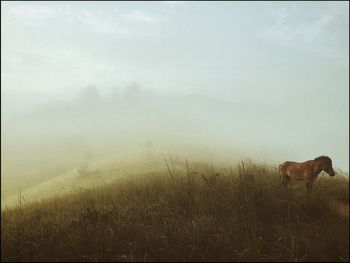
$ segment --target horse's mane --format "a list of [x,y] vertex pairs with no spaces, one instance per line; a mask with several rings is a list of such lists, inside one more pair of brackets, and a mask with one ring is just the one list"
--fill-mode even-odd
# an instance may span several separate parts
[[318,157],[317,157],[313,160],[316,161],[326,161],[330,163],[331,165],[332,163],[331,157],[330,159],[328,156],[320,156]]

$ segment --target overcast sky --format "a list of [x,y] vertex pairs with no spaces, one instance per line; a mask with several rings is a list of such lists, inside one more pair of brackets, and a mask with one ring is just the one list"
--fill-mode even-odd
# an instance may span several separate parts
[[202,94],[212,98],[230,100],[255,110],[267,109],[280,114],[278,118],[285,118],[284,113],[294,116],[289,123],[291,128],[311,122],[317,114],[317,123],[305,126],[309,133],[314,126],[316,134],[322,134],[320,144],[326,139],[330,152],[340,160],[341,166],[348,168],[349,134],[349,11],[349,2],[184,2],[180,1],[148,2],[23,2],[1,2],[1,43],[1,86],[5,104],[15,108],[27,103],[35,103],[56,98],[69,98],[75,95],[86,85],[95,84],[102,94],[108,94],[114,87],[122,87],[136,80],[145,89],[150,89],[162,94]]

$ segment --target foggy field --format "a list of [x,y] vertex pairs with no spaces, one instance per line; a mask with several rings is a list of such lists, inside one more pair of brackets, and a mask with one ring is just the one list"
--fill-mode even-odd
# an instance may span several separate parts
[[[29,260],[70,261],[143,261],[162,260],[197,261],[220,260],[243,261],[247,260],[320,261],[349,261],[349,218],[338,210],[339,200],[348,204],[349,186],[348,177],[338,173],[333,179],[327,175],[317,181],[311,196],[307,197],[303,187],[293,187],[291,194],[286,192],[281,185],[276,169],[268,165],[258,165],[248,161],[229,166],[221,166],[197,162],[192,163],[175,157],[166,156],[163,162],[163,168],[157,171],[119,178],[114,183],[88,189],[84,189],[27,205],[20,195],[16,207],[2,210],[1,222],[2,260],[7,261]],[[91,177],[98,179],[98,175],[82,174],[84,181]]]
[[[59,261],[63,260],[86,261],[127,261],[180,260],[190,261],[227,260],[241,261],[248,260],[318,260],[347,261],[349,250],[349,219],[346,212],[348,205],[348,173],[341,169],[348,166],[344,159],[332,158],[337,176],[320,175],[309,199],[303,186],[293,186],[291,195],[284,190],[277,174],[277,165],[286,159],[303,161],[302,157],[311,159],[331,148],[333,142],[325,141],[312,147],[320,138],[305,139],[300,145],[308,149],[297,154],[291,140],[281,141],[296,132],[307,133],[304,129],[289,129],[285,124],[288,120],[276,118],[278,113],[255,110],[227,100],[217,100],[203,96],[187,96],[147,95],[137,84],[125,87],[114,95],[99,96],[97,87],[86,87],[72,99],[43,104],[23,113],[9,114],[4,121],[2,152],[2,215],[1,219],[2,261],[34,260]],[[269,135],[275,130],[282,131],[279,137]]]
[[[330,261],[349,261],[349,3],[345,1],[256,1],[1,1],[1,243],[2,261]],[[302,181],[292,185],[290,192],[284,189],[277,170],[282,163],[283,183],[307,178],[308,190],[316,177],[311,194],[307,195]],[[294,164],[308,161],[305,165]]]
[[[329,155],[333,160],[335,168],[348,172],[346,142],[327,140],[329,133],[321,129],[315,137],[312,128],[318,121],[322,124],[324,116],[315,117],[313,123],[303,119],[301,127],[289,127],[290,117],[286,111],[284,118],[278,118],[279,113],[266,109],[256,110],[230,100],[212,98],[198,95],[191,96],[148,94],[145,88],[136,83],[132,83],[123,88],[117,89],[114,94],[99,95],[99,88],[91,85],[84,88],[71,99],[54,101],[37,105],[25,112],[17,113],[9,112],[3,121],[2,142],[2,189],[1,193],[2,201],[16,196],[19,190],[37,192],[36,186],[42,185],[49,193],[50,189],[44,184],[50,184],[50,180],[54,179],[66,184],[64,177],[73,177],[81,167],[92,166],[111,160],[119,163],[142,160],[152,157],[159,167],[160,155],[170,151],[189,159],[210,160],[216,162],[230,163],[244,159],[251,159],[258,162],[267,162],[276,166],[287,159],[301,161],[325,154]],[[278,136],[273,135],[276,131],[280,132]],[[337,132],[343,134],[343,129]],[[297,152],[298,147],[303,150]],[[318,143],[322,137],[322,143]],[[333,155],[329,149],[333,149]]]

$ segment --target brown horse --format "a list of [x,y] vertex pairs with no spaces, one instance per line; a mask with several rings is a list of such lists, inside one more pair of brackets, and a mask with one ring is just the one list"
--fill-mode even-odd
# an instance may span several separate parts
[[305,181],[306,185],[306,189],[307,193],[310,193],[314,182],[321,171],[324,171],[331,176],[336,175],[332,167],[332,160],[327,156],[320,156],[313,160],[309,160],[301,163],[295,162],[287,161],[283,163],[279,166],[279,172],[283,186],[287,189],[287,187],[291,180],[300,181]]

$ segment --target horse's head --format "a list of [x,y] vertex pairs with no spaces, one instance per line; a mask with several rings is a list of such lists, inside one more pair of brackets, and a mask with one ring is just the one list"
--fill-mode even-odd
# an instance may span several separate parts
[[335,172],[332,166],[332,160],[327,156],[321,156],[314,159],[316,161],[320,161],[321,169],[331,176],[335,176]]

